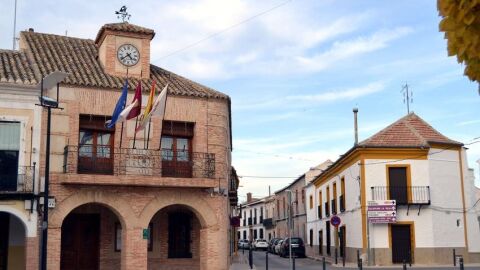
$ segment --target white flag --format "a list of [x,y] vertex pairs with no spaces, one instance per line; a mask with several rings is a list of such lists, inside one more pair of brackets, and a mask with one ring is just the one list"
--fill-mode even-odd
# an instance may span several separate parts
[[116,123],[120,123],[125,121],[127,118],[127,117],[132,109],[137,106],[138,100],[135,100],[135,101],[125,108],[120,114]]

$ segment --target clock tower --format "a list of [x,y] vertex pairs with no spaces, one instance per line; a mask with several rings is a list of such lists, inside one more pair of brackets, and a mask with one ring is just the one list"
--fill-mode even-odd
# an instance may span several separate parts
[[95,42],[98,48],[98,58],[106,73],[115,76],[125,76],[128,68],[129,77],[132,77],[145,79],[150,78],[150,42],[156,34],[153,30],[125,22],[119,23],[106,24],[101,28],[96,37]]

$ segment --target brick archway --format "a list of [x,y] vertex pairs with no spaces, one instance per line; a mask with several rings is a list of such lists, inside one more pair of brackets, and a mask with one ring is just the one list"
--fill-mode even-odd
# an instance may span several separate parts
[[216,214],[209,204],[199,197],[197,193],[176,194],[169,192],[163,192],[159,194],[147,204],[142,212],[139,217],[139,225],[144,228],[148,227],[149,222],[157,212],[166,207],[173,205],[181,205],[186,207],[193,212],[200,222],[202,228],[207,228],[212,227],[218,225]]
[[66,216],[75,209],[80,206],[91,203],[94,203],[102,205],[114,212],[118,218],[123,228],[131,228],[136,226],[137,219],[133,211],[128,202],[113,194],[100,191],[87,191],[74,194],[58,204],[57,208],[52,211],[49,223],[49,228],[61,228],[63,222]]

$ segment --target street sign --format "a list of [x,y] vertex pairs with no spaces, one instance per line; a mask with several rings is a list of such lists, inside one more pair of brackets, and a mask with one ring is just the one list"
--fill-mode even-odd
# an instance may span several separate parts
[[143,229],[142,236],[143,234],[143,239],[149,239],[150,235],[149,229],[147,228],[148,229]]
[[335,215],[331,217],[330,221],[331,225],[337,227],[341,224],[341,220],[340,217],[339,217]]
[[374,201],[368,201],[367,216],[370,223],[396,223],[396,200],[376,200]]

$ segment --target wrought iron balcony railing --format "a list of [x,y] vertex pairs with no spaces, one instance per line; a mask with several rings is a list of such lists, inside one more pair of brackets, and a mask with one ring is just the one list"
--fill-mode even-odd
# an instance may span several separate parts
[[0,195],[11,195],[30,194],[34,194],[35,188],[35,166],[19,166],[17,172],[8,173],[4,173],[0,174]]
[[397,205],[430,205],[430,190],[429,186],[375,186],[371,187],[372,197],[373,200],[396,200]]
[[274,227],[273,219],[271,218],[266,218],[265,220],[264,218],[262,223],[263,225],[266,229],[270,229]]
[[211,153],[203,153],[183,151],[143,149],[109,148],[111,147],[97,148],[96,152],[91,148],[83,149],[79,150],[77,146],[66,146],[64,150],[64,173],[94,174],[119,175],[137,175],[188,178],[215,178],[215,154]]

